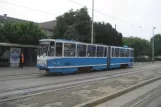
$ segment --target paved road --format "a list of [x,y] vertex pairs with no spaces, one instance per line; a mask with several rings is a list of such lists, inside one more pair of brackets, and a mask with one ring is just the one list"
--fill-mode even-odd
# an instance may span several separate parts
[[[161,107],[161,87],[160,87],[156,89],[154,89],[154,93],[152,92],[147,92],[147,95],[144,97],[142,98],[146,99],[135,106],[136,107]],[[161,85],[161,80],[160,83]],[[151,95],[150,97],[148,96]]]
[[[43,74],[37,76],[33,78],[23,79],[23,78],[16,80],[4,81],[0,81],[0,91],[7,90],[11,90],[19,88],[28,87],[32,87],[32,86],[48,84],[58,83],[62,82],[61,83],[69,81],[83,80],[91,78],[99,77],[107,75],[116,74],[124,72],[128,72],[143,68],[148,68],[146,67],[152,68],[150,67],[159,65],[159,63],[155,63],[153,66],[151,63],[142,63],[138,64],[135,64],[137,65],[133,68],[122,69],[112,70],[100,72],[96,72],[81,74],[72,75],[60,76],[46,76]],[[31,72],[32,70],[31,71],[29,70],[28,72]],[[14,72],[18,72],[20,71],[16,71]],[[34,70],[33,72],[35,72]],[[19,78],[19,75],[18,76]]]
[[[77,104],[80,104],[87,101],[95,99],[104,95],[107,95],[115,92],[120,90],[145,81],[151,78],[158,77],[156,76],[161,76],[161,69],[155,69],[157,70],[152,70],[149,72],[143,72],[136,74],[132,74],[115,78],[110,79],[106,79],[102,80],[92,83],[78,86],[67,88],[56,90],[55,90],[51,92],[37,95],[21,99],[17,100],[15,100],[6,103],[9,104],[20,106],[31,107],[71,107]],[[75,78],[78,76],[79,77],[83,77],[79,75],[88,75],[86,74],[80,74],[78,75],[72,75],[74,79]],[[118,73],[117,71],[120,73],[121,70],[114,70]],[[98,73],[90,73],[91,75],[93,74],[98,75]],[[101,72],[99,74],[104,74],[107,72]],[[69,76],[65,76],[63,77],[68,77],[69,79]],[[4,104],[7,104],[5,103],[4,102],[1,106]],[[124,68],[123,72],[125,70]],[[128,68],[127,71],[129,70]]]
[[161,94],[158,95],[152,98],[154,98],[154,99],[150,101],[150,103],[146,106],[149,107],[161,107]]
[[[0,81],[0,91],[11,90],[18,89],[16,88],[29,87],[39,85],[47,84],[51,83],[55,83],[58,84],[58,82],[64,82],[80,80],[85,80],[90,78],[99,77],[107,75],[118,74],[118,73],[134,71],[138,71],[137,69],[145,68],[149,67],[150,69],[152,66],[156,66],[160,65],[160,62],[156,62],[154,63],[136,63],[134,68],[122,69],[113,70],[100,72],[87,73],[83,74],[70,75],[62,76],[45,76],[41,74],[36,77],[32,78],[25,79],[21,79],[5,81]],[[15,73],[18,77],[20,74],[33,73],[31,72],[35,73],[39,71],[36,68],[32,67],[27,67],[22,70],[17,68],[12,69],[10,68],[4,69],[0,69],[0,74],[1,76],[6,75],[15,75]],[[74,91],[76,92],[71,94],[73,94],[79,97],[79,95],[82,96],[82,93],[84,97],[84,93],[87,94],[91,92],[84,90],[83,91],[79,91],[77,95],[77,91]],[[101,83],[94,86],[96,86],[96,90],[94,91],[99,91],[100,89],[99,87],[101,84]],[[65,91],[67,92],[61,92],[54,95],[57,95],[57,99],[60,95],[62,95],[61,93],[67,93],[70,91]],[[124,81],[129,81],[131,85],[131,83],[136,83],[132,81],[131,80],[130,82],[128,78],[124,79],[126,80],[121,80]],[[116,90],[110,87],[104,87],[107,88],[110,90],[114,91]],[[116,85],[120,83],[120,82],[117,83],[116,81],[111,83],[112,85],[114,84]],[[56,105],[61,105],[60,102],[56,102]],[[47,97],[42,99],[48,99],[49,96],[47,94]],[[134,81],[136,79],[135,75],[134,77]],[[92,97],[89,98],[95,98],[96,96]],[[122,87],[116,87],[119,89]],[[147,78],[148,78],[148,76],[144,76]],[[87,96],[85,95],[85,97],[89,97]],[[126,83],[129,84],[128,82]],[[123,85],[124,87],[124,82]],[[92,87],[94,88],[93,85]],[[31,90],[26,90],[29,91]],[[71,96],[73,95],[68,95]],[[74,98],[73,100],[75,101]],[[64,94],[66,95],[68,94]],[[84,101],[86,101],[85,99]]]
[[[152,83],[146,85],[132,91],[118,97],[103,103],[96,106],[94,107],[134,107],[132,106],[137,107],[161,107],[160,105],[161,103],[161,91],[159,91],[156,93],[151,97],[140,103],[137,102],[139,102],[143,99],[145,98],[157,90],[161,88],[161,80],[157,80],[159,81],[156,81]],[[133,105],[138,104],[135,106]]]
[[[38,70],[39,69],[33,66],[31,67],[26,66],[28,67],[24,67],[24,69],[20,69],[17,67],[0,67],[0,76],[8,75],[12,75],[25,74],[40,73],[46,74],[45,73],[45,71],[41,71],[41,72]],[[153,62],[155,63],[149,62],[148,63],[142,62],[144,63],[140,62],[138,62],[133,65],[136,65],[134,66],[138,68],[141,67],[149,66],[153,65],[157,65],[161,64],[161,62]]]
[[23,67],[25,68],[21,69],[17,67],[0,67],[0,76],[14,75],[27,74],[38,73],[42,73],[40,72],[39,71],[36,67],[33,66],[31,67],[26,66],[28,67]]

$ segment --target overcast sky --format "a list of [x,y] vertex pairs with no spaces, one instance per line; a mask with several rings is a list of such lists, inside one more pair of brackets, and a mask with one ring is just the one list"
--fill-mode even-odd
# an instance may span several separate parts
[[[152,27],[156,27],[155,33],[161,33],[161,0],[95,0],[95,10],[97,10],[103,13],[108,14],[104,15],[97,12],[94,13],[94,21],[100,21],[109,22],[114,27],[115,23],[117,26],[117,30],[122,33],[124,37],[133,36],[138,37],[146,39],[150,39],[152,35]],[[43,22],[47,21],[54,20],[56,16],[60,15],[72,8],[75,10],[80,8],[84,6],[82,6],[74,3],[69,0],[0,0],[0,15],[7,14],[8,16],[37,22]],[[92,4],[92,0],[71,0],[77,2],[84,5],[88,7],[88,10],[91,17],[92,9],[91,11]],[[28,9],[6,3],[3,2],[3,1],[23,6],[43,11],[44,11],[49,13],[45,13],[34,10]],[[118,20],[114,19],[115,18],[108,17],[107,15],[120,19]],[[118,21],[122,20],[130,24],[126,24],[120,21]],[[129,25],[131,24],[136,25],[134,26],[133,26]],[[141,28],[137,27],[134,27],[137,26],[141,26]]]

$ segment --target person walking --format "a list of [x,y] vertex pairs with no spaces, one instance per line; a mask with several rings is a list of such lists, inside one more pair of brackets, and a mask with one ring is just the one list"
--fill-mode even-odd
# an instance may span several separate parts
[[22,69],[23,68],[24,60],[24,54],[22,52],[19,57],[20,58],[19,67],[20,68]]

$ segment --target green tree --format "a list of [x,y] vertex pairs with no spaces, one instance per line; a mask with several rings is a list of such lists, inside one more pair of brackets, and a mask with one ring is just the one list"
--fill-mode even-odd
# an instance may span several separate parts
[[40,27],[32,22],[28,22],[30,23],[5,23],[3,27],[2,25],[0,28],[2,36],[0,37],[3,38],[1,42],[19,43],[20,44],[28,44],[37,45],[39,40],[39,39],[46,38],[48,37],[46,35]]
[[99,22],[95,22],[94,24],[94,28],[95,32],[96,43],[101,43],[107,45],[122,46],[122,34],[118,32],[113,28],[112,28],[111,24],[102,22],[103,23]]
[[82,8],[78,10],[74,11],[73,10],[69,10],[69,12],[67,12],[62,15],[57,17],[56,20],[57,22],[55,27],[54,28],[54,34],[55,34],[53,38],[63,38],[71,40],[72,39],[84,42],[90,42],[90,37],[91,33],[90,35],[91,27],[91,19],[88,13],[88,11],[86,7]]
[[18,34],[22,35],[19,39],[19,43],[30,44],[38,44],[39,39],[47,38],[46,33],[45,35],[45,31],[44,33],[43,30],[37,25],[31,22],[29,23],[24,23],[20,25],[21,29],[21,32]]
[[123,40],[123,44],[128,46],[129,47],[135,48],[134,49],[134,55],[135,57],[142,56],[146,55],[151,56],[151,44],[150,44],[148,40],[147,42],[147,40],[136,37],[124,37]]
[[152,37],[150,41],[152,44],[152,40],[154,37],[154,44],[155,56],[157,56],[161,55],[161,34],[156,34],[153,38]]
[[3,32],[4,28],[3,30],[3,25],[0,24],[0,42],[7,42],[5,35],[4,34],[4,30]]

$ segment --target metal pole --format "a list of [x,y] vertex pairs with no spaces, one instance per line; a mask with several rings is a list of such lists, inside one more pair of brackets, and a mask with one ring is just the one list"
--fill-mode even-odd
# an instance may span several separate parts
[[93,37],[94,25],[94,0],[92,0],[92,23],[91,36],[91,44],[93,44]]
[[152,39],[152,62],[154,62],[154,30],[153,28],[153,32],[152,36],[153,34]]
[[157,28],[153,27],[153,31],[152,44],[152,62],[154,62],[154,50],[155,52],[154,47],[154,40],[155,38],[154,33],[154,29],[155,29]]

